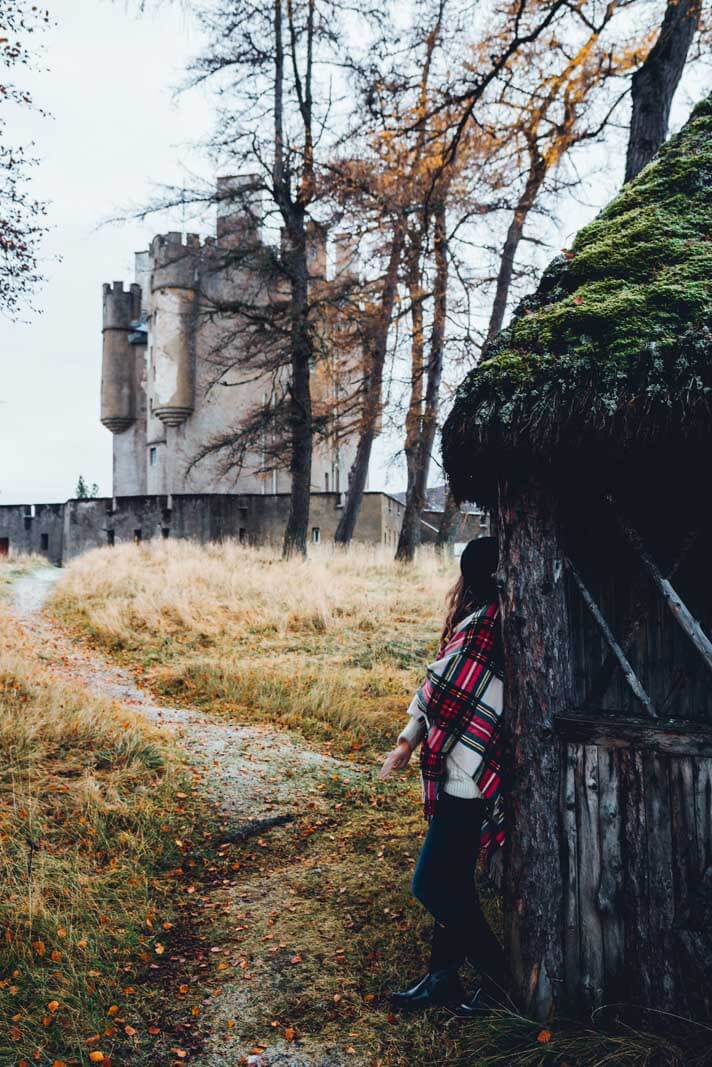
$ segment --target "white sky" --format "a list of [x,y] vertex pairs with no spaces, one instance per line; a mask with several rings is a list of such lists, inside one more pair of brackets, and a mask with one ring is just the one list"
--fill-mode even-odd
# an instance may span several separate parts
[[[79,474],[98,484],[102,496],[111,493],[111,435],[99,422],[101,287],[105,281],[132,279],[133,252],[146,247],[154,233],[171,229],[195,229],[195,224],[167,216],[142,223],[99,224],[130,206],[145,204],[159,183],[180,181],[183,168],[210,174],[190,146],[206,134],[211,123],[208,96],[195,91],[176,97],[173,91],[199,41],[189,18],[172,5],[139,17],[112,0],[55,0],[52,5],[58,24],[47,36],[47,63],[51,70],[31,80],[36,99],[54,114],[51,120],[30,119],[41,162],[33,182],[36,196],[50,200],[49,221],[52,229],[44,247],[48,257],[62,256],[44,265],[49,283],[35,296],[42,313],[17,324],[0,318],[0,504],[61,501],[71,497]],[[387,461],[394,444],[381,441],[371,477],[371,488],[402,488],[402,474]],[[622,160],[616,159],[589,198],[599,207],[607,201],[619,180]],[[568,237],[596,212],[594,207],[567,212],[561,232]],[[678,127],[689,111],[691,96],[685,88],[678,94],[673,124]],[[28,130],[18,130],[18,139],[25,140]]]

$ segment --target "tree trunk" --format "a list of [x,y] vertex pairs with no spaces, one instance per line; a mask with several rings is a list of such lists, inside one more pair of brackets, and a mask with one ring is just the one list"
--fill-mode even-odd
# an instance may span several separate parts
[[436,548],[440,553],[446,545],[450,544],[454,535],[455,525],[459,517],[459,507],[451,491],[449,490],[447,496],[442,516],[439,525],[436,540]]
[[310,383],[310,366],[312,351],[309,317],[309,302],[306,236],[303,213],[294,223],[294,232],[290,236],[293,242],[290,252],[290,276],[292,280],[292,314],[290,330],[291,358],[291,459],[290,466],[291,480],[290,505],[283,546],[284,559],[296,554],[306,555],[310,505],[313,429]]
[[[433,211],[435,271],[433,320],[427,369],[427,382],[423,408],[422,401],[418,409],[423,414],[417,420],[410,464],[405,508],[396,555],[396,559],[407,562],[413,561],[420,538],[420,520],[425,504],[430,464],[437,424],[444,353],[444,343],[447,307],[448,256],[445,203],[439,202]],[[421,340],[420,379],[420,393],[422,397],[422,344]],[[422,339],[422,304],[420,327]]]
[[343,510],[335,535],[335,544],[349,544],[354,532],[367,479],[372,447],[376,434],[381,407],[381,397],[384,367],[387,351],[388,334],[398,286],[398,274],[403,238],[402,226],[399,220],[395,226],[389,259],[383,282],[380,308],[368,328],[367,345],[367,369],[360,434],[355,458],[349,473],[348,486]]
[[666,139],[671,103],[682,74],[690,47],[699,22],[702,0],[668,0],[667,6],[659,37],[642,65],[633,75],[631,88],[632,102],[631,122],[626,162],[625,181],[632,180],[651,159]]
[[530,480],[523,486],[500,483],[498,514],[500,557],[498,583],[500,590],[505,658],[505,688],[508,788],[506,797],[508,833],[504,870],[505,949],[511,966],[512,992],[520,1010],[544,1023],[563,1000],[563,934],[562,817],[560,799],[561,751],[552,720],[555,713],[564,711],[573,704],[573,682],[562,550],[560,546],[556,501],[547,487]]
[[509,226],[502,252],[491,314],[483,350],[490,344],[501,330],[505,315],[513,276],[515,259],[522,237],[525,224],[529,213],[535,202],[546,174],[546,163],[534,147],[530,154],[530,166],[524,190],[515,208],[514,214]]
[[408,256],[407,284],[410,300],[411,322],[411,390],[405,425],[406,431],[404,449],[407,475],[406,504],[400,531],[396,559],[412,558],[419,538],[419,521],[422,505],[417,510],[414,499],[420,463],[424,393],[424,294],[422,284],[422,265],[421,261],[423,237],[420,230],[411,241]]

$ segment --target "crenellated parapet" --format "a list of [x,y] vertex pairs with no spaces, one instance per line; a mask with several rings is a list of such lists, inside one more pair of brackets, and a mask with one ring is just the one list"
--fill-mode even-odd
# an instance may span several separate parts
[[111,285],[107,283],[103,287],[103,329],[101,399],[101,422],[113,433],[123,433],[136,419],[135,377],[130,336],[132,324],[139,318],[141,311],[141,287],[133,283],[126,292],[122,281],[116,281]]

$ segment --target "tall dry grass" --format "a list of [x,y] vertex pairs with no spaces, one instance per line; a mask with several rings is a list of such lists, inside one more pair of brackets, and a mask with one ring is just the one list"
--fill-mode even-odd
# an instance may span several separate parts
[[456,565],[424,550],[412,567],[398,566],[384,549],[354,547],[347,553],[323,545],[306,560],[281,561],[273,551],[248,549],[233,542],[206,546],[176,541],[123,546],[90,552],[72,564],[55,593],[53,608],[112,650],[123,653],[145,670],[150,685],[168,698],[208,706],[245,718],[259,718],[296,728],[309,737],[336,742],[339,748],[382,747],[400,721],[425,663],[436,647],[446,591],[456,577]]
[[0,1064],[84,1062],[91,1049],[117,1051],[126,1035],[111,1026],[108,1007],[125,1003],[124,989],[142,966],[135,955],[151,945],[152,935],[145,922],[157,907],[153,880],[179,853],[168,830],[176,819],[174,793],[180,787],[177,760],[156,731],[110,702],[92,698],[80,686],[65,684],[38,662],[38,651],[10,617],[0,614],[0,885]]

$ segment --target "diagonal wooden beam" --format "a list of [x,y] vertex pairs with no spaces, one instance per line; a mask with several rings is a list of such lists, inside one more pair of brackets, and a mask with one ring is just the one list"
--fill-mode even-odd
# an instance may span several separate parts
[[712,643],[705,633],[700,624],[692,615],[668,579],[664,577],[657,564],[645,546],[638,532],[630,523],[617,513],[617,520],[624,537],[638,555],[664,600],[674,618],[699,653],[708,668],[712,672]]
[[[645,607],[637,600],[626,615],[623,627],[624,636],[620,643],[625,656],[629,655],[640,628],[650,617],[650,610]],[[617,660],[613,653],[609,651],[594,679],[586,703],[593,706],[599,705],[610,683]],[[702,535],[703,531],[702,527],[697,527],[683,542],[680,552],[667,576],[668,580],[672,580]]]
[[573,562],[567,556],[566,563],[578,587],[582,597],[592,616],[599,627],[613,655],[620,666],[627,682],[634,695],[652,718],[657,718],[657,713],[651,699],[636,674],[633,668],[615,637],[605,617],[584,582]]

